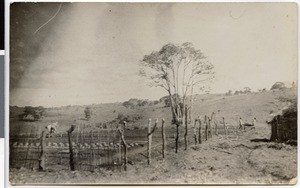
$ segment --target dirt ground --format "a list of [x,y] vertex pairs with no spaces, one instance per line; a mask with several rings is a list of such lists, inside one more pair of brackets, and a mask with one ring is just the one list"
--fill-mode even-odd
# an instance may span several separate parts
[[187,151],[180,147],[179,153],[175,153],[173,147],[174,143],[169,143],[164,160],[160,154],[160,147],[154,148],[151,166],[147,166],[147,160],[141,153],[146,152],[140,150],[129,154],[129,159],[130,163],[126,172],[119,170],[101,170],[93,172],[68,171],[68,170],[53,171],[49,170],[45,172],[25,169],[10,169],[10,182],[14,184],[119,184],[137,184],[141,183],[154,184],[295,184],[297,175],[297,146],[292,146],[280,143],[266,142],[270,135],[270,129],[267,124],[258,124],[255,130],[249,130],[228,136],[219,136],[213,135],[213,138],[198,145],[190,143]]

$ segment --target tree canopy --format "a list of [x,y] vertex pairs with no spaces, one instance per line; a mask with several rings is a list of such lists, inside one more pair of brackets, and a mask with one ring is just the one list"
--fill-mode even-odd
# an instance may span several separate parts
[[[176,45],[171,43],[163,46],[159,51],[155,51],[148,55],[145,55],[141,62],[140,76],[145,77],[148,85],[162,88],[168,92],[170,99],[173,117],[177,122],[182,116],[182,110],[178,110],[181,106],[185,107],[187,103],[187,94],[193,95],[194,91],[206,89],[204,82],[211,81],[214,77],[214,66],[208,60],[206,56],[199,50],[195,49],[192,43],[185,43]],[[182,102],[181,103],[177,96],[173,99],[174,94],[181,97]]]
[[87,106],[84,111],[85,116],[86,120],[89,120],[91,118],[92,112],[90,108],[90,107]]
[[45,108],[41,106],[35,107],[29,106],[25,106],[23,113],[19,115],[19,119],[23,121],[36,121],[42,118],[45,114]]

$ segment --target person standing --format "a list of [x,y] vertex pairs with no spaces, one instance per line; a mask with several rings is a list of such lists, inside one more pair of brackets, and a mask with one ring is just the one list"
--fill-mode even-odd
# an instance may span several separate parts
[[241,116],[239,119],[239,129],[243,129],[243,124]]
[[255,127],[257,121],[255,116],[252,122],[252,127],[253,125],[252,129],[255,129]]

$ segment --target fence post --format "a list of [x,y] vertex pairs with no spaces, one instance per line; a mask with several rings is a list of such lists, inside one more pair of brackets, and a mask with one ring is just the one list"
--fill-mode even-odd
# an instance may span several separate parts
[[213,137],[211,135],[211,119],[208,117],[207,116],[208,122],[208,138],[209,138]]
[[151,119],[149,119],[148,122],[148,127],[147,142],[148,142],[147,149],[147,161],[148,165],[150,165],[151,159],[151,147],[152,135],[150,134],[151,132]]
[[212,125],[215,113],[213,112],[212,112],[210,120],[210,128],[211,136],[212,138],[212,132],[213,134],[212,127],[214,125]]
[[198,135],[198,143],[201,144],[202,144],[202,140],[201,129],[202,128],[200,116],[198,119],[199,124],[199,128],[198,132],[199,130]]
[[197,127],[196,129],[197,123],[197,118],[195,118],[194,125],[194,137],[195,145],[197,145]]
[[227,131],[225,122],[225,118],[223,117],[222,116],[223,122],[223,123],[225,135],[227,135]]
[[69,162],[71,171],[74,171],[75,170],[74,165],[74,159],[73,148],[71,140],[71,133],[74,131],[75,127],[73,124],[70,129],[67,131],[68,135],[69,148],[70,156],[70,160]]
[[164,159],[165,155],[166,142],[165,129],[165,121],[166,120],[162,119],[162,156]]
[[185,146],[185,150],[187,150],[188,140],[187,141],[188,129],[188,124],[187,117],[188,119],[187,115],[188,116],[187,108],[185,105],[185,116],[184,114],[185,118],[184,120],[185,122],[185,132],[184,136]]
[[83,143],[82,133],[82,129],[80,132],[80,143]]
[[205,140],[208,140],[208,126],[207,117],[205,114]]
[[45,144],[46,146],[45,141],[45,131],[42,131],[41,140],[41,144],[40,142],[41,148],[39,160],[39,170],[46,170],[45,163],[45,150],[44,152],[45,148]]
[[178,153],[178,149],[179,139],[179,125],[180,127],[179,123],[176,123],[176,130],[175,145],[175,153]]
[[127,156],[127,144],[124,137],[124,130],[126,126],[126,122],[125,121],[123,122],[124,128],[120,128],[119,131],[122,143],[124,147],[124,169],[126,172],[127,168],[127,159],[128,161]]
[[[119,151],[120,156],[119,154],[119,160],[121,163],[122,159],[122,141],[121,134],[120,132],[119,143],[119,149],[118,147]],[[122,127],[117,127],[118,130],[122,129]]]
[[149,119],[148,124],[148,130],[147,139],[148,141],[147,160],[148,165],[150,165],[151,161],[151,149],[152,139],[152,135],[155,130],[156,127],[158,123],[158,119],[157,118],[154,126],[152,130],[151,129],[151,119]]
[[216,122],[214,120],[215,128],[215,135],[218,135],[218,126]]

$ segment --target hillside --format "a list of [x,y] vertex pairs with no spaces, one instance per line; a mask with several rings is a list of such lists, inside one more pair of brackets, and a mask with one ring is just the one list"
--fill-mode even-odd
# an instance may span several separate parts
[[[118,117],[127,117],[132,120],[128,124],[128,129],[142,129],[147,127],[148,118],[157,119],[165,118],[168,126],[170,126],[171,118],[171,113],[170,108],[166,107],[161,101],[156,104],[150,103],[140,107],[136,106],[134,108],[124,107],[121,103],[95,104],[90,106],[92,113],[91,119],[88,121],[84,120],[84,110],[86,106],[68,106],[51,108],[47,108],[45,117],[38,121],[30,122],[19,121],[18,115],[23,112],[23,108],[12,106],[10,108],[10,134],[26,134],[40,132],[46,126],[51,123],[56,122],[60,125],[58,132],[63,132],[67,130],[71,124],[81,125],[85,124],[91,126],[86,126],[86,130],[94,130],[100,127],[100,125],[107,124],[107,126],[111,126],[111,124],[118,124]],[[291,89],[284,90],[276,90],[259,93],[253,93],[228,96],[221,94],[209,94],[197,95],[193,96],[194,102],[192,117],[194,118],[200,116],[208,115],[210,116],[212,112],[216,112],[216,118],[221,121],[221,117],[225,117],[226,123],[233,125],[238,125],[238,117],[242,117],[244,122],[251,122],[254,117],[256,117],[258,122],[263,123],[267,120],[272,113],[275,113],[290,104],[289,100],[296,100],[296,92]]]
[[125,138],[128,143],[132,143],[146,140],[146,129],[148,118],[166,118],[167,135],[166,158],[161,158],[161,134],[160,129],[154,132],[152,147],[152,164],[148,166],[146,157],[147,153],[145,145],[129,151],[128,158],[129,163],[127,171],[115,170],[100,168],[93,172],[76,170],[71,172],[62,165],[48,165],[46,171],[38,171],[37,169],[15,168],[10,169],[10,182],[14,184],[33,184],[37,182],[48,184],[81,183],[90,184],[99,184],[111,183],[118,184],[149,183],[170,184],[174,183],[207,184],[294,184],[297,176],[297,146],[293,146],[283,143],[269,142],[271,128],[265,123],[270,115],[287,106],[296,99],[295,91],[289,89],[285,90],[267,91],[263,93],[252,93],[240,95],[227,96],[219,94],[209,95],[194,95],[194,105],[193,117],[208,115],[215,111],[218,121],[224,116],[226,122],[237,129],[237,120],[240,116],[246,121],[251,121],[255,116],[258,120],[255,129],[249,129],[245,131],[235,129],[227,135],[220,133],[207,140],[203,139],[202,144],[195,145],[192,134],[189,135],[189,142],[187,150],[184,150],[182,136],[183,127],[180,127],[179,153],[174,153],[174,126],[170,126],[171,115],[170,110],[161,102],[155,104],[150,101],[144,106],[129,108],[124,107],[122,103],[100,104],[90,106],[93,113],[90,121],[84,120],[84,110],[86,106],[71,106],[47,109],[46,115],[42,120],[34,122],[18,121],[18,114],[22,113],[22,108],[16,107],[11,107],[10,129],[11,135],[18,134],[39,133],[47,124],[57,121],[60,126],[58,132],[65,132],[71,124],[78,124],[77,129],[85,124],[84,131],[95,130],[107,123],[108,127],[118,123],[116,117],[125,117],[129,119],[128,128],[133,130],[125,132]]

